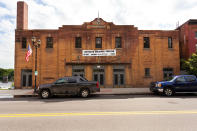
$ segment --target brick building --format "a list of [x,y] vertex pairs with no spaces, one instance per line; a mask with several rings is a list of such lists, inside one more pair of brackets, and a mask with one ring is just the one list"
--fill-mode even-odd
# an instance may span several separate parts
[[192,56],[191,55],[197,51],[197,19],[191,19],[189,20],[177,28],[178,32],[179,30],[180,50],[180,54],[181,58],[186,59],[187,59]]
[[[79,75],[86,77],[89,80],[94,80],[99,81],[101,87],[115,88],[148,86],[152,81],[157,81],[165,79],[169,77],[173,74],[179,74],[180,67],[179,66],[180,59],[179,58],[179,35],[177,30],[164,31],[162,30],[138,30],[138,28],[132,25],[116,25],[111,22],[107,22],[100,18],[96,18],[90,22],[86,22],[81,25],[64,25],[55,30],[45,29],[28,29],[28,5],[24,2],[17,2],[17,27],[15,33],[15,88],[33,88],[35,84],[34,82],[35,76],[34,74],[35,70],[35,48],[32,44],[31,39],[34,36],[42,41],[39,49],[38,47],[37,68],[38,73],[37,80],[37,85],[52,82],[59,78],[64,76]],[[25,58],[28,44],[31,45],[33,52],[28,63]]]

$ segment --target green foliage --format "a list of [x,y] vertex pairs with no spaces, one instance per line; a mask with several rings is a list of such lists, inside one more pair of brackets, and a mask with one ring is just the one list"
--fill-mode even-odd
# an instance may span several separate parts
[[8,76],[9,81],[13,81],[14,77],[14,69],[6,69],[0,68],[0,81],[2,81],[3,77],[4,76]]
[[186,70],[189,74],[196,75],[197,77],[197,53],[196,53],[192,54],[192,56],[187,60],[181,60],[181,68],[182,70]]

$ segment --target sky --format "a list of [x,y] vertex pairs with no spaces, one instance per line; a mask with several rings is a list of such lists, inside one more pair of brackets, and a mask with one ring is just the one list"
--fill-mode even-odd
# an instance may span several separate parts
[[[98,16],[98,11],[101,18],[108,22],[112,22],[117,25],[133,25],[141,30],[174,30],[177,26],[177,22],[180,25],[190,19],[197,19],[197,0],[24,0],[28,5],[28,29],[57,29],[63,25],[80,25],[85,22],[89,22]],[[15,40],[16,18],[16,12],[17,0],[0,0],[0,68],[14,68],[14,56]]]

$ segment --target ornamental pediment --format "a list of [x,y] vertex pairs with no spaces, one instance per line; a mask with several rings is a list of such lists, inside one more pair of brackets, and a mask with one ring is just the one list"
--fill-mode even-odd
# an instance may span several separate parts
[[87,29],[96,28],[102,28],[100,29],[105,28],[110,29],[110,23],[109,23],[105,21],[101,18],[96,18],[92,21],[90,22],[86,22],[85,21],[84,26],[85,24]]

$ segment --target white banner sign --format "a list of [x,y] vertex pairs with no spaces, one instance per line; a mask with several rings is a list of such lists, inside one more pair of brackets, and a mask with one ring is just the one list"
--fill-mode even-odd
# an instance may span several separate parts
[[109,49],[107,50],[83,50],[82,52],[82,56],[116,56],[116,50],[114,49]]

